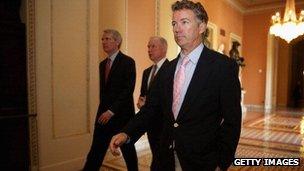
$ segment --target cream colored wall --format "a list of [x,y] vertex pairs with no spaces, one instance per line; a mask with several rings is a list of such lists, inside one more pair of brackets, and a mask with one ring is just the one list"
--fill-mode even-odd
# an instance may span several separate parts
[[[130,56],[135,60],[136,66],[136,82],[134,94],[134,99],[136,104],[140,92],[140,88],[142,75],[144,69],[148,67],[152,64],[148,57],[147,48],[147,44],[150,37],[155,35],[155,0],[144,0],[146,1],[138,0],[101,0],[99,5],[100,9],[99,30],[101,36],[104,29],[108,28],[112,28],[118,30],[122,34],[123,42],[121,49],[123,52]],[[99,42],[100,59],[104,59],[106,56],[102,49],[100,40]]]
[[174,39],[174,35],[173,34],[171,20],[172,22],[172,16],[171,5],[176,1],[174,0],[170,0],[162,1],[164,0],[159,0],[157,6],[158,7],[157,16],[159,19],[156,26],[157,27],[156,30],[157,34],[167,39],[168,45],[167,57],[171,60],[175,58],[179,52],[179,48]]
[[152,64],[148,56],[147,48],[147,44],[150,37],[155,35],[155,0],[128,0],[128,10],[127,31],[128,29],[127,41],[126,39],[128,49],[127,50],[129,55],[135,60],[136,64],[136,84],[134,94],[134,98],[135,104],[139,96],[143,70],[148,67]]
[[46,0],[44,1],[36,1],[36,59],[37,99],[38,129],[39,147],[39,170],[70,170],[72,171],[81,169],[85,155],[87,154],[91,139],[91,127],[97,106],[98,98],[98,57],[98,0],[74,0],[73,2],[69,0]]
[[[144,69],[148,67],[152,64],[148,57],[147,48],[147,44],[150,37],[155,35],[155,6],[156,2],[153,0],[144,0],[146,1],[138,0],[102,0],[99,6],[101,10],[100,15],[99,26],[100,36],[102,35],[102,31],[106,28],[112,28],[118,30],[122,34],[123,42],[121,49],[123,52],[130,56],[135,60],[136,64],[136,84],[134,94],[134,103],[136,103],[139,96],[141,83],[142,74]],[[101,43],[99,40],[99,48],[101,59],[105,58],[106,56],[102,49]]]
[[104,29],[115,29],[119,31],[122,36],[123,41],[121,47],[121,51],[125,53],[127,52],[127,40],[128,42],[127,35],[127,27],[128,11],[127,7],[128,3],[128,0],[99,0],[99,49],[99,53],[100,59],[104,59],[106,56],[102,49],[101,42],[101,38]]

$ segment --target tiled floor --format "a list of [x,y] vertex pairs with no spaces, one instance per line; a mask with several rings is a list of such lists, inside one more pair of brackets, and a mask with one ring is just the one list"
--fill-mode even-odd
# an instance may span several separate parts
[[[232,171],[239,170],[283,170],[281,171],[290,170],[304,170],[304,165],[302,161],[304,161],[304,139],[304,110],[299,110],[279,109],[281,110],[266,113],[264,112],[260,112],[248,111],[243,114],[243,123],[240,141],[237,150],[236,157],[243,158],[300,158],[301,160],[301,165],[297,167],[265,167],[261,166],[259,167],[247,167],[233,166],[228,169]],[[108,154],[105,160],[103,170],[107,171],[126,170],[124,160],[120,157],[116,158],[109,154]],[[149,170],[149,165],[151,160],[151,156],[149,148],[145,143],[142,143],[141,150],[138,151],[139,169],[143,171]],[[146,137],[143,137],[139,143],[146,142]]]

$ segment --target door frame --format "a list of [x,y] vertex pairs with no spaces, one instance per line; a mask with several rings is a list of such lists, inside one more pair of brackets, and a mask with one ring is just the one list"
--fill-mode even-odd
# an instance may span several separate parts
[[28,98],[28,110],[30,116],[29,119],[29,135],[30,163],[30,167],[29,167],[31,171],[38,171],[39,166],[38,137],[37,114],[37,108],[36,85],[36,65],[35,60],[36,62],[35,51],[35,0],[23,0],[24,6],[25,4],[26,25],[26,42],[27,40],[26,46],[27,64]]

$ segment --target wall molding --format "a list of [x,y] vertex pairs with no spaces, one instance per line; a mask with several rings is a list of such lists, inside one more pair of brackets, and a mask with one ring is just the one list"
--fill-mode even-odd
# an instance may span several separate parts
[[159,24],[160,18],[160,0],[156,0],[155,3],[155,35],[159,36],[160,32],[159,34],[160,31],[159,28],[160,22]]
[[70,170],[75,170],[73,169],[78,170],[80,167],[81,169],[85,160],[85,157],[79,157],[81,158],[77,158],[75,159],[69,160],[62,162],[54,164],[51,164],[40,168],[41,171],[52,171],[59,170],[57,171]]
[[[209,21],[208,20],[207,27],[207,28],[212,30],[212,38],[211,43],[212,41],[211,45],[212,43],[212,49],[216,51],[217,51],[218,47],[218,37],[219,33],[218,32],[218,26],[215,24]],[[210,35],[210,30],[209,32],[209,37]]]
[[63,135],[58,135],[56,134],[55,125],[56,120],[55,119],[55,110],[54,103],[55,105],[54,96],[55,92],[54,85],[54,44],[54,36],[53,38],[54,32],[54,19],[53,15],[54,11],[54,3],[53,5],[54,0],[50,0],[50,36],[51,44],[50,42],[51,50],[51,100],[51,104],[52,124],[52,130],[53,138],[56,139],[64,138],[82,135],[86,134],[90,132],[90,87],[89,89],[90,85],[89,86],[90,80],[90,43],[89,45],[90,39],[90,23],[89,25],[90,19],[90,0],[85,0],[86,6],[86,19],[85,23],[86,31],[85,36],[86,34],[86,43],[85,47],[86,51],[85,53],[86,57],[86,79],[85,77],[86,83],[86,98],[85,96],[86,102],[86,119],[87,117],[86,126],[86,131],[82,132],[75,133]]
[[245,106],[247,111],[246,112],[258,111],[259,112],[264,112],[264,106],[260,105],[248,104],[243,105]]
[[37,99],[36,74],[36,70],[35,41],[35,0],[25,0],[26,4],[26,14],[27,20],[26,27],[26,31],[27,39],[26,37],[27,45],[26,49],[27,51],[27,63],[28,97],[28,109],[29,114],[35,116],[33,117],[29,117],[29,135],[30,165],[29,167],[31,171],[38,171],[39,165],[39,161],[38,140],[38,136],[37,113]]

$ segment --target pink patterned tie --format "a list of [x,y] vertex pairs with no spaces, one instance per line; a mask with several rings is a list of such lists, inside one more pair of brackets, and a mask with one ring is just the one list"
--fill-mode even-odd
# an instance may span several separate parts
[[180,105],[181,101],[181,93],[183,84],[185,80],[185,68],[186,66],[189,62],[190,61],[188,56],[185,56],[182,60],[174,79],[173,96],[173,100],[172,109],[174,116],[175,120],[177,118],[178,114],[178,106]]

